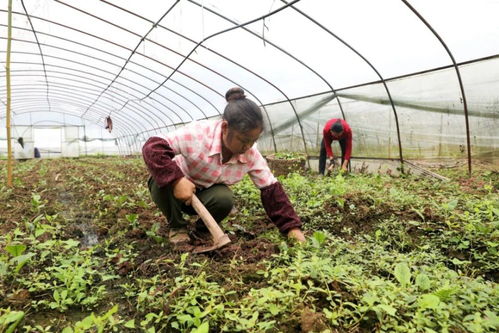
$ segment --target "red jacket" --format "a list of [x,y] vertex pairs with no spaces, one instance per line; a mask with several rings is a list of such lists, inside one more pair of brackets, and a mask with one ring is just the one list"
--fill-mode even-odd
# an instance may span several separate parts
[[[344,154],[345,154],[344,159],[346,160],[350,160],[352,148],[352,131],[350,127],[347,122],[342,119],[334,118],[328,121],[325,126],[323,130],[323,134],[324,142],[327,154],[327,156],[329,159],[333,157],[333,152],[331,146],[333,140],[337,140],[346,139],[346,148]],[[341,136],[337,139],[333,139],[331,132],[331,128],[336,121],[340,121],[343,127],[343,132]]]

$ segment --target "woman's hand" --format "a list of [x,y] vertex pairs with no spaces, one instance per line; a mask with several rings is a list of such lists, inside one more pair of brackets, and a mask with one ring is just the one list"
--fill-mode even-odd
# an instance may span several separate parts
[[329,172],[333,171],[334,167],[335,169],[336,163],[334,158],[330,158],[329,161],[329,165],[327,169]]
[[341,171],[343,171],[343,173],[347,173],[348,171],[347,166],[348,168],[348,162],[349,162],[348,160],[344,160],[344,161],[341,167]]
[[300,228],[294,228],[289,230],[287,235],[289,239],[294,239],[299,242],[305,242],[305,237]]
[[194,184],[186,178],[182,177],[175,181],[173,185],[173,194],[175,198],[182,201],[187,205],[191,205],[192,196],[195,192],[196,188]]

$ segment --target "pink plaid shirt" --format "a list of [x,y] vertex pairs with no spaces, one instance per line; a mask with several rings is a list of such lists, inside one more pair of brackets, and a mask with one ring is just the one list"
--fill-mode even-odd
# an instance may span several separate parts
[[186,177],[197,186],[206,188],[214,184],[220,183],[230,185],[237,183],[248,173],[252,181],[259,189],[273,184],[277,181],[271,172],[265,160],[258,150],[255,145],[243,154],[235,155],[226,163],[222,165],[222,130],[221,128],[222,120],[206,120],[191,123],[175,131],[164,136],[164,137],[176,155],[174,160]]

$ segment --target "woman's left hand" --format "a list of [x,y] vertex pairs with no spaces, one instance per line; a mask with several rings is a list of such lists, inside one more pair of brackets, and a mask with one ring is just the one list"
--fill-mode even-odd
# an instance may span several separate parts
[[287,235],[288,237],[289,238],[294,239],[299,242],[305,242],[305,237],[300,228],[294,228],[289,230]]

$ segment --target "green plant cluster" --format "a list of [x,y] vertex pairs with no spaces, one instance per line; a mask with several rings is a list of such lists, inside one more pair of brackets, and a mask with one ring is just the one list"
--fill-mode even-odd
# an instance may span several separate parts
[[[0,228],[0,332],[267,332],[334,332],[357,331],[406,332],[496,332],[498,328],[499,289],[497,284],[499,231],[498,176],[493,172],[477,174],[471,187],[462,173],[448,174],[452,181],[444,182],[410,176],[399,178],[377,175],[336,175],[332,177],[293,174],[279,178],[303,223],[308,242],[298,245],[283,238],[275,228],[270,228],[260,201],[260,192],[247,178],[233,187],[238,211],[223,223],[223,229],[238,238],[233,244],[238,250],[228,254],[194,255],[173,251],[167,241],[164,219],[151,201],[146,186],[147,172],[140,159],[88,158],[82,159],[28,161],[15,168],[15,189],[0,185]],[[86,242],[90,233],[98,239],[95,243]]]
[[278,152],[271,155],[273,159],[288,160],[304,160],[306,159],[306,155],[302,154],[304,153],[288,152]]

